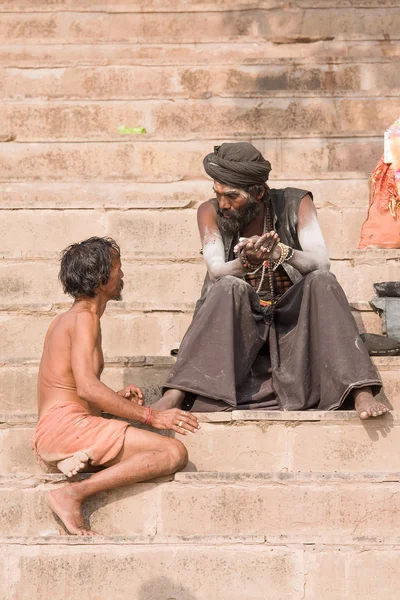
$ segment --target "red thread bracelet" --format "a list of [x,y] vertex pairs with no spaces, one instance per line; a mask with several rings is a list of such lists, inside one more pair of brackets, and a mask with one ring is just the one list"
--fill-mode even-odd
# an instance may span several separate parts
[[144,424],[146,425],[150,425],[150,423],[152,416],[153,412],[151,407],[149,406],[145,406],[146,410]]

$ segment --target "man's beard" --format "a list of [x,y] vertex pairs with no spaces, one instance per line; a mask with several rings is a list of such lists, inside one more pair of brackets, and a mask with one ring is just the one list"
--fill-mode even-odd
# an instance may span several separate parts
[[112,300],[117,301],[122,301],[122,291],[124,286],[124,282],[122,279],[120,283],[120,288],[118,294],[113,297]]
[[247,203],[239,209],[234,211],[230,210],[225,212],[229,214],[229,218],[224,216],[224,212],[220,209],[217,210],[217,219],[219,227],[224,233],[231,234],[238,234],[258,216],[262,209],[262,202],[255,199],[250,196]]

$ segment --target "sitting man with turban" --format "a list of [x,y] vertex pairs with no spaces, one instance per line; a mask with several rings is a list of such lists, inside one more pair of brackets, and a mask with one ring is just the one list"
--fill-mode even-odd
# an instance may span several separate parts
[[182,342],[176,363],[171,370],[166,385],[167,390],[154,408],[165,409],[180,406],[199,412],[254,409],[299,411],[307,409],[332,410],[347,405],[355,408],[362,419],[379,416],[388,411],[387,407],[373,398],[381,387],[381,381],[361,339],[344,293],[333,274],[329,273],[329,259],[310,192],[294,188],[270,189],[266,183],[272,166],[252,144],[242,142],[222,144],[204,158],[204,168],[214,182],[215,197],[198,208],[198,223],[206,265],[208,271],[192,322]]

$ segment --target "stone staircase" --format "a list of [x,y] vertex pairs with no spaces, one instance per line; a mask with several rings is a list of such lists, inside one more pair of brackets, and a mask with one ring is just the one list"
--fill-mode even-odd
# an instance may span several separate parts
[[[144,387],[150,403],[156,398],[173,359],[168,356],[186,331],[204,274],[196,223],[196,206],[211,196],[211,182],[204,177],[201,160],[218,142],[251,140],[272,163],[271,186],[296,186],[312,191],[336,276],[344,287],[361,330],[379,333],[380,321],[369,309],[373,282],[398,279],[399,251],[355,251],[368,200],[367,176],[383,152],[383,131],[399,116],[400,6],[399,0],[234,1],[153,0],[0,0],[0,431],[0,600],[46,600],[61,596],[66,600],[227,600],[394,600],[398,595],[400,541],[398,536],[400,413],[399,358],[376,360],[394,411],[379,421],[361,423],[352,412],[265,413],[257,412],[205,415],[201,431],[187,441],[191,461],[183,473],[94,498],[87,506],[87,516],[101,535],[88,539],[65,536],[42,501],[45,491],[65,482],[62,475],[41,473],[28,446],[36,421],[36,375],[45,331],[53,318],[68,305],[57,281],[59,252],[70,243],[94,235],[112,235],[121,245],[125,277],[124,302],[111,303],[104,318],[105,382],[116,390],[133,381]],[[117,127],[146,126],[145,136],[122,135]]]

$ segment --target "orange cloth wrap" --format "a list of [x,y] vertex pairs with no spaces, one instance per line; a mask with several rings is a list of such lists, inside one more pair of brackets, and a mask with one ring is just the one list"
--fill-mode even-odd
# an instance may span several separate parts
[[49,465],[53,465],[59,461],[72,456],[75,452],[84,451],[89,457],[91,466],[102,465],[115,458],[123,447],[128,422],[114,419],[108,419],[92,415],[77,402],[62,402],[50,408],[39,421],[32,442],[32,447],[38,458]]
[[360,240],[357,248],[400,248],[400,199],[394,175],[393,165],[385,164],[382,157],[370,178],[371,188],[369,209],[367,218],[362,227]]

